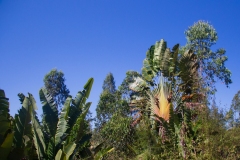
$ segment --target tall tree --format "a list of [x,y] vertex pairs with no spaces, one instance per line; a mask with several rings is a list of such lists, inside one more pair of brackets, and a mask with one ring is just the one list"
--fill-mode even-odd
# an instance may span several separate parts
[[230,113],[232,113],[232,121],[233,119],[232,124],[233,122],[232,126],[239,126],[240,124],[240,89],[234,96],[232,100],[231,108],[230,109]]
[[109,73],[106,77],[104,81],[103,86],[102,85],[103,90],[107,90],[111,93],[115,93],[116,90],[115,81],[112,73]]
[[235,110],[239,112],[240,112],[240,89],[234,96],[233,98],[231,107]]
[[60,108],[62,106],[69,95],[70,91],[69,90],[65,84],[65,80],[64,73],[61,71],[56,70],[58,69],[53,69],[48,73],[46,74],[43,81],[44,81],[44,85],[46,88],[48,92],[53,98],[54,102],[56,103],[58,108]]
[[192,49],[196,55],[199,62],[200,67],[199,68],[199,75],[202,80],[202,87],[206,90],[207,94],[213,94],[216,90],[215,86],[214,85],[216,81],[216,79],[219,79],[224,82],[226,86],[227,86],[232,83],[231,76],[231,72],[225,66],[225,62],[229,59],[225,55],[226,51],[222,48],[216,50],[215,52],[211,50],[211,47],[217,42],[218,38],[217,33],[215,29],[212,25],[207,22],[203,21],[198,21],[198,22],[188,28],[185,32],[186,37],[187,39],[187,43],[184,49]]
[[100,96],[100,99],[97,106],[96,111],[96,116],[97,120],[96,124],[95,124],[98,129],[100,127],[108,121],[110,120],[114,113],[118,111],[124,114],[128,113],[127,112],[127,106],[128,106],[126,101],[122,99],[121,94],[116,88],[114,78],[112,73],[109,73],[106,77],[103,84],[103,90]]
[[100,99],[96,108],[96,120],[97,122],[95,124],[97,128],[98,128],[108,121],[111,117],[114,112],[115,108],[116,100],[117,100],[114,94],[116,91],[115,81],[112,73],[109,73],[104,80],[102,88],[103,90],[100,96]]

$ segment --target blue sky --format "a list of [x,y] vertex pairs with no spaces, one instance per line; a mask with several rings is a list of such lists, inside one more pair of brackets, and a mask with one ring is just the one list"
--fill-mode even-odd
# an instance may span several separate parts
[[78,91],[82,89],[88,78],[93,77],[95,80],[89,100],[93,102],[91,110],[95,116],[95,110],[102,88],[103,81],[105,77],[109,72],[113,73],[117,86],[120,85],[125,76],[126,71],[130,70],[141,71],[142,63],[148,48],[158,40],[165,39],[168,43],[168,47],[172,48],[174,44],[179,43],[184,46],[186,42],[184,31],[199,20],[204,20],[210,22],[217,30],[219,39],[214,48],[225,48],[229,59],[225,65],[232,71],[232,78],[233,82],[228,89],[220,82],[217,84],[218,92],[216,96],[217,104],[221,103],[221,107],[229,108],[233,95],[240,89],[240,55],[239,51],[240,41],[240,1],[210,1],[206,0],[192,1],[168,1],[118,0],[113,1],[107,0],[72,0],[68,1],[58,0],[24,1],[10,0],[0,0],[0,88],[5,90],[6,95],[10,100],[10,112],[13,116],[21,106],[18,99],[17,95],[20,91],[25,94],[29,92],[33,94],[37,102],[39,110],[38,113],[41,114],[41,107],[38,94],[39,89],[43,86],[43,78],[45,74],[54,68],[61,70],[65,73],[67,87],[70,89],[70,94],[75,96]]

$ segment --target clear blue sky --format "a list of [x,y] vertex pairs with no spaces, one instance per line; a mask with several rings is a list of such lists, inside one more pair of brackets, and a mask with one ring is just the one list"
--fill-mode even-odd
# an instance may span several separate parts
[[102,88],[103,81],[105,77],[109,72],[113,73],[117,87],[121,83],[125,76],[126,71],[130,70],[141,71],[142,63],[148,48],[158,40],[162,38],[166,40],[170,49],[175,44],[185,45],[186,41],[184,31],[195,22],[199,20],[205,20],[211,23],[217,30],[219,39],[214,48],[225,48],[229,59],[226,65],[232,72],[232,76],[233,84],[227,89],[223,84],[218,83],[217,103],[221,102],[223,107],[228,108],[234,95],[240,88],[240,55],[239,51],[240,41],[240,1],[236,0],[228,1],[190,0],[186,1],[182,0],[171,1],[155,0],[157,1],[135,0],[101,0],[74,0],[68,1],[64,0],[30,0],[19,1],[15,0],[0,0],[0,88],[5,90],[6,95],[10,100],[10,109],[11,115],[14,115],[21,106],[18,99],[17,95],[20,91],[26,95],[28,91],[33,94],[37,102],[39,110],[38,113],[41,114],[41,107],[38,94],[39,89],[43,86],[43,76],[53,68],[61,69],[65,74],[67,87],[70,89],[70,94],[75,96],[78,91],[82,89],[88,78],[93,77],[95,80],[89,100],[93,102],[91,109],[95,116],[95,110]]

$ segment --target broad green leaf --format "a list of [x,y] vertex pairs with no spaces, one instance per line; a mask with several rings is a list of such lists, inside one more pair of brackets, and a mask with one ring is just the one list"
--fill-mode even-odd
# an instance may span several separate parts
[[73,99],[70,97],[69,96],[66,100],[61,112],[57,126],[57,131],[55,137],[55,146],[59,145],[60,142],[61,144],[61,139],[62,135],[66,132],[67,128],[68,115],[71,101]]
[[70,134],[68,138],[68,142],[75,142],[77,144],[81,139],[83,135],[84,131],[83,132],[84,124],[84,120],[86,116],[91,105],[91,102],[88,102],[85,106],[85,110],[83,112],[78,118],[75,124],[72,129]]
[[173,72],[177,71],[176,70],[176,68],[178,56],[179,52],[178,54],[179,50],[179,44],[176,44],[172,49],[173,54],[172,52],[173,55],[172,56],[173,59],[172,60],[171,67],[173,67]]
[[92,78],[90,78],[86,84],[85,83],[84,89],[83,91],[79,91],[76,96],[72,101],[72,104],[70,108],[69,114],[69,118],[68,125],[69,127],[67,131],[68,134],[74,125],[77,119],[82,112],[83,108],[83,105],[84,107],[86,101],[89,96],[93,83],[94,79]]
[[60,149],[57,153],[55,157],[55,160],[62,160],[65,159],[61,157],[64,156],[62,150]]
[[54,137],[52,137],[49,142],[47,148],[46,153],[47,157],[49,160],[54,159],[55,155],[55,142]]
[[[32,132],[31,117],[32,107],[29,101],[29,98],[24,96],[23,94],[18,94],[18,95],[20,98],[21,104],[22,102],[22,107],[15,116],[15,123],[14,144],[15,144],[17,148],[22,148],[27,147],[29,141],[32,136]],[[25,99],[21,99],[21,97],[23,98]],[[29,145],[31,145],[30,143]]]
[[167,47],[167,46],[166,42],[162,39],[161,38],[160,42],[156,42],[154,51],[153,64],[155,70],[161,70],[162,63],[164,58],[164,53]]
[[76,144],[74,143],[69,143],[69,144],[63,147],[63,150],[61,149],[60,148],[55,157],[55,160],[68,160],[69,158],[72,154],[76,146]]
[[69,144],[63,147],[63,152],[65,153],[66,157],[67,160],[69,159],[69,158],[72,154],[76,146],[76,144],[74,143],[69,143]]
[[4,137],[5,133],[10,129],[11,123],[10,119],[9,121],[10,116],[9,111],[9,105],[8,98],[5,97],[5,93],[3,89],[2,91],[0,88],[0,112],[1,110],[0,115],[0,144],[5,140],[1,137]]
[[13,133],[8,133],[3,143],[1,144],[0,149],[1,160],[6,160],[12,148],[13,139],[14,133],[12,132]]
[[39,159],[41,159],[45,157],[46,144],[45,143],[43,133],[41,129],[41,127],[39,121],[36,116],[34,112],[32,120],[33,130],[33,136],[34,144],[36,148],[37,154]]
[[86,101],[90,94],[90,93],[94,80],[93,78],[90,78],[84,86],[84,90],[83,91],[79,91],[77,95],[73,101],[73,103],[77,108],[82,109],[83,103],[84,105]]
[[88,98],[90,94],[90,93],[94,80],[93,78],[90,78],[85,85],[84,88],[86,91],[86,93],[85,97]]
[[46,88],[42,88],[39,90],[39,94],[42,105],[43,113],[43,124],[47,129],[50,135],[53,136],[55,135],[56,131],[56,129],[58,121],[58,112],[57,107],[53,99],[49,93],[48,93]]
[[153,71],[151,64],[150,66],[149,60],[145,59],[144,59],[142,71],[142,75],[145,80],[150,81],[151,81],[155,74],[154,69]]
[[33,139],[34,143],[37,153],[39,159],[41,159],[45,158],[45,154],[46,146],[44,139],[44,138],[40,123],[36,115],[35,109],[37,108],[36,105],[36,103],[32,95],[29,92],[29,98],[30,104],[33,106],[31,106],[33,109],[31,115],[32,113],[31,118],[32,125]]

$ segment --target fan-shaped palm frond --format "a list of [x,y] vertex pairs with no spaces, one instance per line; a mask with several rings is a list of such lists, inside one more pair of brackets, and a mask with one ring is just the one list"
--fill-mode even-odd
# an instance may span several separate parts
[[151,112],[159,118],[160,117],[167,121],[169,120],[171,102],[172,92],[171,94],[171,89],[169,85],[164,79],[162,76],[160,79],[160,81],[157,87],[157,88],[150,92],[149,93],[150,106]]

